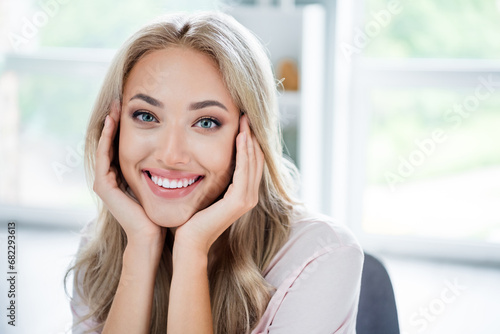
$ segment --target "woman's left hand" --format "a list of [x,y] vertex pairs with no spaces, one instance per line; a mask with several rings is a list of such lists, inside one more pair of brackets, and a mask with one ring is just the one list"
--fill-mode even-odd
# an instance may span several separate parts
[[264,155],[258,143],[249,126],[247,116],[243,115],[240,119],[240,131],[236,139],[236,164],[232,182],[228,188],[223,198],[194,215],[184,224],[178,227],[175,232],[174,252],[185,249],[207,255],[211,246],[220,235],[233,223],[244,214],[257,205],[258,201],[259,186],[262,176],[264,161]]

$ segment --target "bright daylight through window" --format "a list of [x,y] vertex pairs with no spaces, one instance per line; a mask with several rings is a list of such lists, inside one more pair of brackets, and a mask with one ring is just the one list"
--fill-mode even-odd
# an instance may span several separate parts
[[363,105],[369,118],[368,129],[362,226],[365,233],[434,238],[470,242],[500,243],[500,130],[500,44],[497,39],[500,28],[500,2],[495,0],[425,1],[396,1],[398,8],[390,15],[381,15],[381,11],[389,12],[387,8],[389,1],[367,0],[364,19],[365,31],[360,31],[359,43],[364,42],[359,61],[358,95],[367,100]]
[[[74,219],[68,219],[80,211],[82,223],[93,217],[94,205],[85,181],[84,170],[84,141],[87,119],[108,65],[117,47],[142,25],[162,13],[173,11],[199,9],[209,9],[217,5],[217,1],[202,0],[185,2],[181,1],[148,0],[140,2],[51,0],[45,1],[28,0],[24,1],[0,1],[0,32],[3,37],[0,42],[0,103],[4,106],[0,110],[0,211],[11,219],[19,219],[19,215],[35,210],[27,219],[36,222],[44,221],[53,222],[60,220],[62,224],[75,223]],[[106,13],[106,20],[89,20],[95,13]],[[60,210],[67,211],[69,216],[62,215]]]

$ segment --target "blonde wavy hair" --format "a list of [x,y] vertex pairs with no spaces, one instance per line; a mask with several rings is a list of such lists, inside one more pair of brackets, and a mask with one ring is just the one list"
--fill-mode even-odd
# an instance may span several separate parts
[[[214,329],[217,334],[249,333],[256,325],[266,309],[273,289],[265,280],[262,274],[274,256],[288,238],[291,223],[296,213],[294,207],[298,204],[293,195],[296,190],[296,169],[282,154],[282,148],[277,105],[277,85],[267,53],[255,36],[228,15],[210,12],[206,13],[168,15],[144,27],[126,41],[113,60],[92,111],[86,136],[85,158],[88,180],[92,185],[94,176],[95,154],[105,118],[115,100],[121,101],[124,84],[137,61],[150,52],[176,46],[188,47],[209,56],[217,65],[234,102],[248,117],[251,128],[261,146],[265,159],[265,163],[257,206],[243,216],[218,238],[210,251],[208,268]],[[97,325],[96,330],[102,329],[107,317],[119,282],[123,253],[127,242],[126,235],[120,225],[108,210],[101,203],[93,235],[80,251],[68,273],[73,272],[74,288],[87,304],[90,312],[81,321],[92,319]],[[172,275],[171,252],[174,238],[168,233],[156,278],[151,325],[151,334],[164,334],[166,330],[170,283]],[[119,183],[126,184],[123,176],[119,176]],[[116,138],[114,145],[117,153],[118,142]],[[112,163],[119,169],[117,159]]]

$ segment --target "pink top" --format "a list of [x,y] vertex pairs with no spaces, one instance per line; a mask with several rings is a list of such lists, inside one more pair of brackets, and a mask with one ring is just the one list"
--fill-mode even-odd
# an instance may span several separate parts
[[[293,223],[290,238],[272,260],[269,266],[263,274],[265,279],[276,289],[261,320],[251,334],[307,334],[356,333],[356,319],[360,288],[360,284],[363,261],[363,252],[353,235],[344,227],[322,216],[304,219]],[[81,303],[81,299],[75,293],[71,305],[75,323],[88,311],[87,307]],[[73,333],[82,333],[95,325],[91,322],[80,324],[73,328]]]

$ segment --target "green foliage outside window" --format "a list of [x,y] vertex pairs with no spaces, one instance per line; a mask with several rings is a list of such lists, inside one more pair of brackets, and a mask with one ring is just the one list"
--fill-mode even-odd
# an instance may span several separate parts
[[365,49],[364,55],[371,57],[398,58],[412,57],[433,58],[472,58],[491,59],[500,58],[500,45],[499,41],[500,21],[500,3],[494,0],[425,0],[367,0],[365,10],[365,23],[375,20],[374,15],[381,10],[387,9],[389,3],[397,3],[402,9],[399,14],[392,15],[389,23],[383,27],[378,35],[372,39]]

